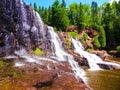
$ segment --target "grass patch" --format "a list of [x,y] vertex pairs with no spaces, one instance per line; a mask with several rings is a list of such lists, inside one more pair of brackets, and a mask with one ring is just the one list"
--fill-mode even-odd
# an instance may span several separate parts
[[85,32],[82,37],[82,42],[85,43],[87,39],[87,36]]
[[0,61],[0,67],[3,67],[4,66],[4,62],[2,61]]
[[68,32],[68,34],[72,37],[79,39],[80,38],[78,32]]
[[94,51],[93,50],[92,48],[89,48],[85,51],[90,52]]
[[38,48],[36,48],[33,52],[37,55],[41,55],[39,56],[44,55],[44,51]]
[[0,78],[10,77],[11,78],[22,78],[20,77],[24,74],[23,73],[19,68],[13,67],[13,62],[0,61]]

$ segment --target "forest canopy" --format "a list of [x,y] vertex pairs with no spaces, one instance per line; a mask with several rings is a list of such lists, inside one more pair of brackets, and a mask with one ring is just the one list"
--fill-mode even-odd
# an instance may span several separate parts
[[120,42],[120,1],[117,3],[115,0],[112,4],[108,3],[104,3],[104,4],[100,6],[99,7],[97,3],[93,1],[91,4],[92,5],[87,4],[83,4],[80,2],[79,4],[75,3],[73,3],[67,7],[66,8],[66,4],[65,0],[62,0],[61,4],[59,1],[60,0],[55,0],[53,4],[47,8],[39,6],[38,7],[36,3],[35,2],[33,6],[36,12],[37,11],[40,15],[41,17],[44,22],[45,23],[56,28],[56,30],[62,31],[66,31],[66,29],[67,27],[72,25],[77,26],[82,29],[84,30],[86,26],[87,27],[93,28],[99,32],[99,37],[98,35],[95,39],[96,42],[100,44],[101,45],[95,44],[99,47],[105,48],[108,49],[113,49],[117,47],[115,46],[119,46]]

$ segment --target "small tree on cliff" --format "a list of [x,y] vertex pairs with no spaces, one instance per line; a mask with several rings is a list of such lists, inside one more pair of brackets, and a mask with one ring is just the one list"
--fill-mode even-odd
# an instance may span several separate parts
[[37,6],[36,2],[34,2],[34,10],[37,12],[39,12],[39,10]]

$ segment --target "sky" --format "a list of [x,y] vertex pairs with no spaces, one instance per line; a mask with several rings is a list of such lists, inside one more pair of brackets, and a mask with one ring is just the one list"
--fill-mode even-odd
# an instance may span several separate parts
[[[114,0],[65,0],[65,1],[67,5],[67,8],[71,3],[75,2],[79,4],[81,2],[84,4],[90,4],[91,6],[92,1],[98,2],[97,3],[99,6],[103,4],[105,2],[109,2]],[[47,7],[52,6],[52,5],[55,0],[23,0],[28,4],[36,2],[38,6],[42,6]],[[58,0],[61,1],[63,0]],[[117,1],[119,0],[115,0]]]

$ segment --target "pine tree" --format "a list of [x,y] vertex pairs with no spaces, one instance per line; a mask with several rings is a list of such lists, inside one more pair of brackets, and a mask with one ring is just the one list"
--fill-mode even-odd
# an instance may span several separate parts
[[85,24],[84,26],[85,22],[84,24],[84,12],[82,3],[80,3],[79,8],[77,21],[77,26],[81,27],[79,28],[84,28]]
[[61,6],[65,8],[66,8],[66,5],[65,0],[62,0],[62,2]]
[[34,2],[34,10],[37,12],[39,12],[36,2]]
[[52,20],[51,22],[52,18],[52,9],[49,5],[48,12],[48,23],[46,24],[51,25],[53,24],[51,24]]
[[97,18],[99,17],[97,17],[98,13],[98,7],[97,3],[93,1],[91,7],[91,12],[92,16],[91,14],[92,22],[94,24],[98,24]]
[[113,22],[112,15],[113,17],[112,13],[112,9],[109,3],[105,4],[102,16],[102,23],[104,27],[106,34],[106,38],[107,44],[106,42],[107,46],[106,44],[108,50],[109,49],[111,48],[109,47],[114,47],[112,45],[114,41],[114,33],[113,26]]
[[70,24],[73,25],[77,25],[77,21],[78,15],[79,7],[77,3],[73,3],[69,6],[68,11],[68,15],[70,20]]
[[63,7],[62,6],[59,2],[60,1],[56,0],[55,1],[52,6],[52,25],[58,29],[59,30],[65,31],[67,27],[69,24],[69,20],[67,16],[66,9]]
[[105,48],[106,44],[106,36],[105,31],[103,27],[104,26],[100,26],[98,31],[99,33],[99,37],[98,38],[102,48]]

